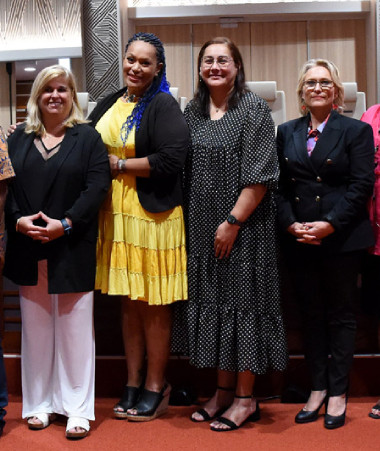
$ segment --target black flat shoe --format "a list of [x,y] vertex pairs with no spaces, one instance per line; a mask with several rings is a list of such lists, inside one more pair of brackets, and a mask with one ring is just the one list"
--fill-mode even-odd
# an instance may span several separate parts
[[313,422],[317,420],[319,415],[319,411],[326,400],[326,398],[324,398],[317,409],[312,411],[310,411],[304,410],[304,408],[300,411],[298,413],[295,418],[295,422],[299,424],[301,424]]
[[[127,419],[127,410],[133,407],[137,402],[141,391],[140,387],[125,386],[124,389],[123,394],[121,398],[117,404],[113,407],[114,412],[114,416],[119,419]],[[119,407],[123,410],[118,410]]]
[[[126,417],[129,421],[143,422],[152,420],[157,417],[167,412],[168,406],[169,398],[171,387],[166,382],[164,386],[160,392],[156,392],[145,389],[143,389],[139,398],[135,406],[129,409],[129,413],[128,411]],[[132,409],[136,410],[136,412],[132,414],[130,411]]]
[[241,427],[246,423],[249,421],[251,422],[255,422],[259,420],[260,420],[261,416],[260,409],[258,401],[256,405],[256,410],[251,414],[239,425],[238,425],[232,421],[227,418],[223,417],[223,416],[216,418],[216,422],[217,421],[229,427],[227,428],[229,429],[224,429],[213,427],[215,426],[210,426],[210,430],[217,432],[225,432],[239,429]]

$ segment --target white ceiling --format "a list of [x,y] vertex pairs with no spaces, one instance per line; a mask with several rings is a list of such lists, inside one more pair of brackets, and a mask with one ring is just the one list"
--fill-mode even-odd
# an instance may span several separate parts
[[[34,80],[36,76],[40,71],[46,67],[56,64],[58,64],[58,59],[44,59],[42,60],[15,61],[15,73],[17,81],[27,81]],[[37,71],[32,72],[28,72],[23,69],[29,66],[35,66]]]

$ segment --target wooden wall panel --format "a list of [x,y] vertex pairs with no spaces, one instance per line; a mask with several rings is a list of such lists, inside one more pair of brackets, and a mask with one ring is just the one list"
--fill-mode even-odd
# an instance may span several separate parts
[[251,71],[251,60],[250,37],[250,23],[238,23],[236,28],[227,28],[223,27],[218,23],[209,23],[207,24],[199,24],[193,25],[193,50],[194,72],[194,90],[196,87],[198,78],[197,63],[198,54],[203,44],[214,37],[222,36],[227,37],[233,41],[238,47],[241,53],[243,59],[245,70],[247,80],[251,79],[252,74]]
[[192,83],[192,68],[191,61],[192,57],[191,48],[191,24],[181,25],[148,25],[136,26],[136,32],[148,32],[156,34],[164,44],[166,57],[167,69],[167,78],[171,85],[179,88],[179,96],[184,96],[191,100],[193,94]]
[[358,90],[366,92],[367,88],[366,59],[366,41],[365,20],[361,19],[351,20],[311,21],[309,24],[309,40],[310,58],[325,58],[333,61],[340,70],[341,78],[343,82],[358,82]]
[[307,36],[306,32],[307,26],[306,22],[270,22],[266,23],[251,23],[252,63],[252,80],[257,81],[273,80],[277,81],[277,89],[285,91],[286,99],[287,120],[295,118],[299,116],[295,92],[298,76],[299,69],[307,58]]
[[191,99],[198,80],[198,76],[196,64],[198,53],[203,43],[215,36],[227,36],[237,44],[242,54],[245,66],[247,80],[277,80],[278,90],[284,90],[286,95],[287,120],[299,116],[295,91],[300,67],[308,58],[321,57],[333,60],[340,69],[343,81],[357,81],[360,90],[366,92],[367,85],[366,80],[365,19],[343,19],[341,20],[317,21],[267,22],[238,23],[236,28],[224,28],[218,23],[167,25],[136,25],[136,31],[148,31],[157,34],[163,42],[166,50],[168,79],[172,85],[180,87],[180,95]]

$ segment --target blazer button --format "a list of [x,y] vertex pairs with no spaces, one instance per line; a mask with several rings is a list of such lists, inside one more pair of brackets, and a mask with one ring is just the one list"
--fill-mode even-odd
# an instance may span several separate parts
[[288,162],[289,161],[288,157],[285,157],[285,161]]
[[296,179],[295,178],[291,178],[292,183],[293,182],[296,182]]
[[322,181],[321,177],[317,176],[316,180],[317,182],[321,182]]
[[329,166],[330,165],[332,164],[332,160],[331,159],[327,159],[326,162]]
[[316,196],[315,199],[316,202],[320,202],[320,196]]
[[298,203],[300,200],[300,198],[299,197],[295,197],[295,201]]

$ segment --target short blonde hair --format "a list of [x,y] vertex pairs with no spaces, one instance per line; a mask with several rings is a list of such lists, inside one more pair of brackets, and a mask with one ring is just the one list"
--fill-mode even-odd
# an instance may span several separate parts
[[339,71],[335,64],[329,60],[323,59],[310,59],[303,65],[300,71],[299,76],[297,88],[297,94],[299,110],[302,115],[308,115],[309,110],[305,104],[303,98],[303,87],[307,71],[315,67],[320,66],[325,68],[329,71],[332,80],[337,91],[336,97],[334,100],[334,104],[337,105],[339,113],[343,112],[344,106],[344,89],[342,83],[340,79]]
[[78,101],[76,84],[73,74],[65,67],[58,65],[54,65],[45,68],[37,75],[32,86],[30,97],[27,104],[27,115],[25,132],[30,133],[34,132],[38,135],[42,135],[45,131],[44,123],[43,125],[41,115],[38,103],[39,98],[43,92],[47,84],[52,80],[59,77],[64,77],[72,93],[73,101],[72,108],[68,117],[64,122],[64,126],[70,128],[77,124],[89,122],[84,119],[83,112]]

